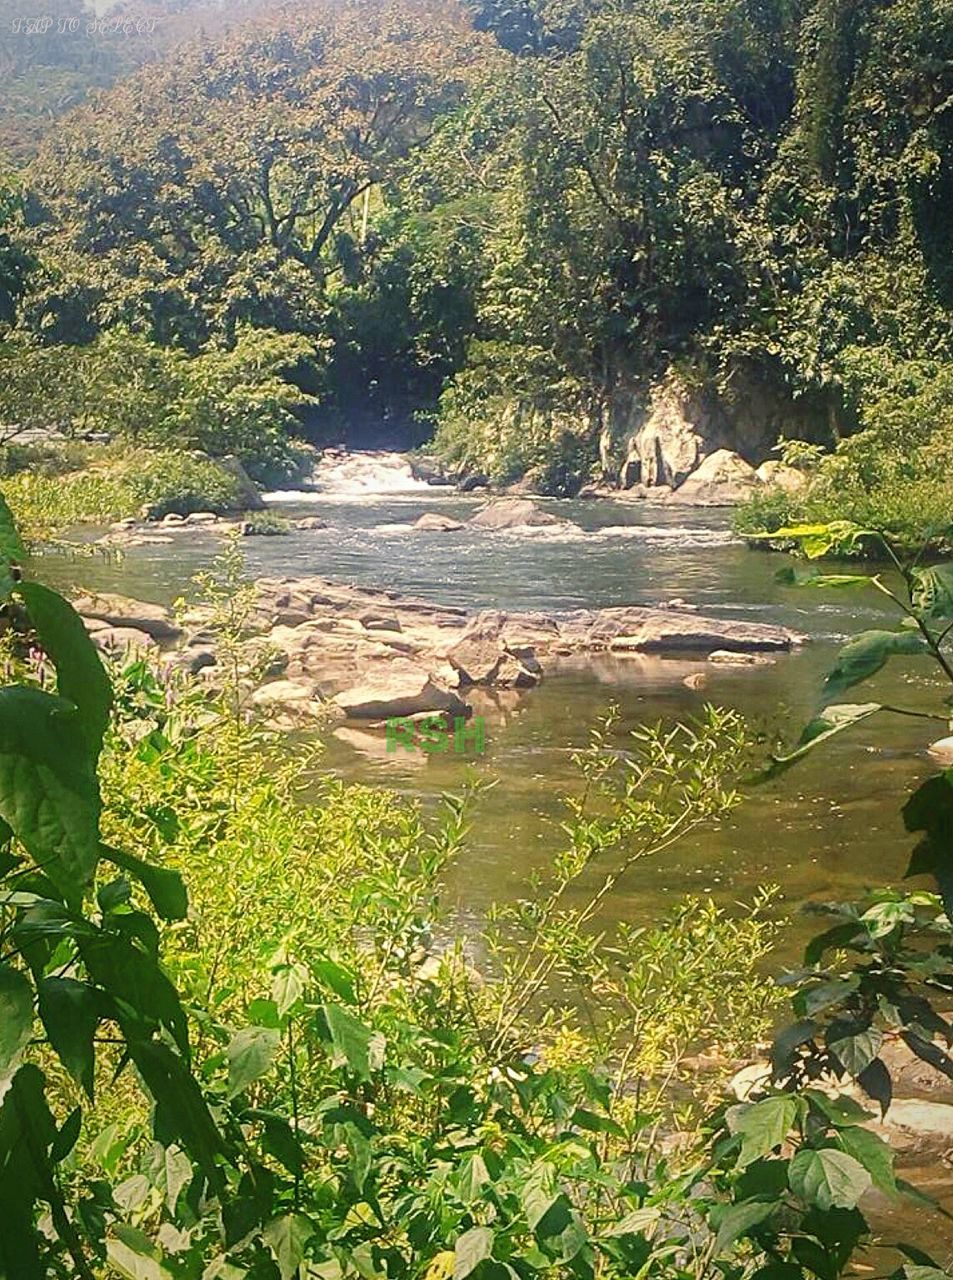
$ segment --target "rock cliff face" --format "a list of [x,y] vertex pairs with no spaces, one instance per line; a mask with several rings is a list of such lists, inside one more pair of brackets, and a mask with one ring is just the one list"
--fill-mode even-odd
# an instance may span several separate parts
[[[721,395],[709,387],[691,383],[672,370],[644,398],[624,388],[614,393],[606,407],[600,441],[600,461],[607,480],[623,490],[639,487],[644,492],[673,490],[677,492],[711,455],[729,453],[753,469],[766,461],[779,436],[808,437],[815,426],[811,413],[756,381],[740,378],[730,395]],[[741,485],[732,496],[725,489],[720,499],[710,486],[703,488],[708,501],[738,501]],[[751,473],[749,487],[766,480]],[[685,490],[681,501],[691,501],[691,490]]]

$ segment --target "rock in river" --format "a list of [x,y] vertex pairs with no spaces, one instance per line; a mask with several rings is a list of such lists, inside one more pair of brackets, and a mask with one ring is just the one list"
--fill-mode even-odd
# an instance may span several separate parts
[[429,512],[424,514],[414,523],[413,528],[420,531],[437,532],[450,532],[459,530],[464,527],[463,522],[443,514],[435,512]]
[[471,527],[493,530],[500,530],[536,526],[543,526],[567,523],[550,513],[541,510],[530,500],[519,498],[507,498],[493,501],[479,511],[468,522]]
[[139,601],[115,594],[90,594],[74,600],[74,607],[83,618],[100,620],[112,627],[136,629],[157,640],[171,640],[181,636],[181,630],[173,621],[169,610],[160,606]]
[[333,700],[349,718],[381,720],[396,717],[407,717],[423,712],[445,712],[457,716],[465,716],[468,712],[468,706],[459,695],[435,679],[426,668],[401,658],[396,658],[377,671],[370,671],[355,685],[338,694]]

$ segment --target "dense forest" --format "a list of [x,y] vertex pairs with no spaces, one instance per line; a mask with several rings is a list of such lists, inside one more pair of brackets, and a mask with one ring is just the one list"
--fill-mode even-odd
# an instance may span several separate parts
[[[675,400],[686,416],[715,421],[719,436],[757,465],[782,437],[830,449],[866,428],[824,465],[862,501],[909,483],[935,488],[950,439],[950,357],[953,284],[952,14],[948,0],[842,4],[821,0],[652,0],[648,3],[482,3],[468,8],[413,2],[229,10],[168,6],[151,37],[117,29],[95,39],[50,31],[7,38],[6,104],[34,86],[22,108],[34,123],[8,137],[7,274],[29,268],[17,328],[6,345],[9,420],[28,418],[41,372],[85,352],[105,382],[125,360],[148,385],[161,365],[233,348],[249,328],[289,342],[285,369],[303,395],[298,415],[313,438],[404,445],[429,441],[450,466],[506,484],[525,476],[542,492],[573,492],[588,479],[660,481],[645,460],[627,469],[630,442],[656,406]],[[165,419],[148,430],[171,441],[177,426]],[[790,446],[792,458],[816,465],[819,454]]]

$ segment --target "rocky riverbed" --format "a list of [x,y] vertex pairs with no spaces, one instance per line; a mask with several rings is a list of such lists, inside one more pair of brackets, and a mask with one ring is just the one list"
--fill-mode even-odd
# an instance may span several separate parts
[[[710,661],[747,665],[766,661],[797,646],[802,638],[786,628],[761,623],[706,617],[681,600],[656,608],[630,606],[552,613],[465,609],[439,605],[391,591],[356,587],[311,577],[259,579],[241,662],[251,701],[267,717],[283,724],[309,722],[329,715],[363,721],[438,712],[453,716],[469,714],[468,689],[532,689],[559,658],[610,653],[623,660],[628,655],[707,656]],[[186,670],[214,684],[219,677],[217,641],[201,608],[176,619],[169,609],[115,595],[85,595],[74,602],[101,650],[157,650],[170,667]]]

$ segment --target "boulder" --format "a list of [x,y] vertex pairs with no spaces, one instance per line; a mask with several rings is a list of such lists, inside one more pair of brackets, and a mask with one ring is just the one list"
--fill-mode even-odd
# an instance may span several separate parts
[[953,736],[938,739],[928,747],[927,752],[932,761],[944,769],[953,768]]
[[396,613],[374,610],[365,610],[357,614],[357,619],[366,631],[376,631],[400,632],[402,628]]
[[446,473],[441,462],[435,458],[419,455],[410,455],[408,461],[414,478],[435,486],[447,486],[453,483]]
[[420,531],[443,532],[457,531],[464,527],[463,522],[442,514],[434,512],[429,512],[424,514],[414,523],[413,528]]
[[260,710],[272,716],[277,715],[299,721],[307,721],[321,718],[323,713],[323,704],[316,695],[316,691],[313,685],[305,681],[281,679],[265,684],[252,694],[252,703]]
[[738,454],[726,449],[720,449],[708,456],[672,495],[671,502],[703,506],[729,506],[738,504],[746,500],[760,483],[754,468]]
[[427,669],[405,659],[397,658],[377,670],[368,671],[356,685],[336,695],[334,702],[349,718],[378,720],[413,715],[418,713],[444,711],[455,716],[465,716],[468,711],[467,705],[459,695],[435,679]]
[[807,476],[801,471],[775,460],[768,460],[760,465],[756,470],[756,475],[759,481],[763,484],[788,493],[794,493],[803,489],[807,483]]
[[496,687],[512,689],[530,688],[539,684],[541,680],[541,668],[532,650],[528,649],[517,652],[506,650],[503,654],[495,675],[493,683]]
[[190,514],[184,518],[184,524],[188,526],[198,526],[216,524],[220,518],[215,513],[206,511],[204,512],[195,512]]
[[116,594],[89,594],[73,601],[75,609],[85,619],[97,620],[107,623],[110,627],[135,629],[157,640],[171,640],[181,636],[181,630],[173,621],[169,610],[161,606],[136,600]]
[[490,685],[495,683],[505,652],[498,638],[476,636],[463,639],[446,652],[446,659],[459,674],[459,680],[462,685]]
[[468,493],[480,489],[486,488],[489,483],[488,477],[484,473],[476,472],[464,477],[458,482],[457,487],[458,491],[462,493]]
[[669,609],[632,609],[618,608],[601,610],[587,629],[576,632],[584,647],[594,647],[598,639],[613,651],[658,652],[712,652],[726,649],[729,644],[733,653],[756,652],[781,652],[789,649],[800,640],[794,633],[770,625],[745,621],[708,618],[689,611]]
[[469,526],[492,530],[500,530],[536,526],[547,526],[565,523],[553,514],[541,510],[530,500],[519,498],[507,498],[495,501],[483,508],[469,520]]
[[130,626],[110,626],[91,633],[93,644],[102,651],[109,652],[148,651],[157,647],[155,639],[146,632]]
[[177,513],[169,513],[164,516],[160,522],[163,526],[168,527],[181,526],[185,524],[185,517]]
[[681,484],[695,469],[704,453],[711,429],[710,412],[673,380],[656,390],[647,418],[638,433],[630,440],[622,471],[622,486],[627,489],[638,483],[649,488],[664,485],[674,488]]

